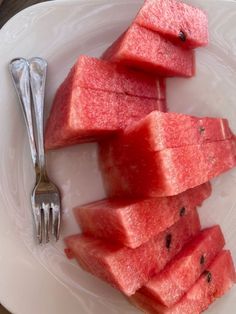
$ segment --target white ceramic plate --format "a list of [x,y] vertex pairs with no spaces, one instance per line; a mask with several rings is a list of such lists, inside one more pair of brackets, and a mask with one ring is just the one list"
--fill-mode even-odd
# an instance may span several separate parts
[[[0,88],[0,167],[1,171],[0,180],[0,301],[15,314],[119,314],[139,313],[136,309],[131,307],[115,290],[79,269],[75,263],[67,260],[63,253],[63,241],[45,246],[37,246],[32,239],[32,223],[29,196],[34,180],[26,132],[20,108],[9,77],[7,66],[12,58],[20,56],[24,57],[41,56],[48,60],[49,66],[46,101],[48,110],[56,89],[78,56],[82,54],[97,56],[127,27],[142,3],[141,0],[66,0],[46,2],[24,10],[9,21],[0,32],[0,67],[1,71]],[[199,49],[197,53],[197,76],[191,80],[173,79],[168,80],[168,99],[170,110],[175,111],[202,115],[223,116],[228,117],[235,132],[236,122],[236,43],[235,39],[236,19],[236,1],[207,0],[203,1],[190,1],[209,12],[211,43],[207,49]],[[72,217],[71,207],[105,197],[100,173],[97,164],[95,143],[73,147],[49,154],[48,166],[51,176],[63,191],[63,224],[62,237],[79,231]],[[232,171],[214,181],[214,194],[200,210],[204,227],[219,222],[225,232],[227,246],[231,249],[236,262],[236,171]],[[235,313],[236,303],[236,288],[211,307],[208,312],[214,314],[226,313],[231,314]]]

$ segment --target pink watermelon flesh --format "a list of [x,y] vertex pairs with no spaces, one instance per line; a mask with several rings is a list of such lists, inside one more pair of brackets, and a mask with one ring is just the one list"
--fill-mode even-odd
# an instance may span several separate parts
[[183,297],[177,304],[170,308],[162,306],[160,303],[144,295],[139,292],[130,298],[131,302],[146,313],[153,314],[199,314],[206,310],[213,302],[228,292],[236,282],[236,276],[233,261],[229,251],[221,251],[207,269],[196,282],[193,286]]
[[195,63],[194,52],[191,50],[187,50],[175,45],[157,33],[142,27],[137,24],[133,23],[127,31],[104,53],[102,57],[107,60],[149,72],[151,72],[159,76],[169,77],[173,76],[190,77],[195,74]]
[[184,146],[230,139],[234,138],[227,119],[217,118],[210,118],[206,117],[202,118],[176,113],[167,113],[154,111],[142,119],[126,129],[125,132],[124,142],[121,143],[122,146],[126,146],[141,147],[145,150],[152,151],[159,151],[164,149]]
[[165,101],[148,98],[144,98],[89,89],[78,87],[74,89],[73,84],[69,81],[65,81],[57,92],[46,127],[45,142],[46,149],[54,149],[79,143],[95,141],[123,129],[134,122],[139,120],[154,110],[164,110]]
[[135,20],[139,25],[151,30],[159,33],[173,42],[186,48],[195,48],[208,45],[208,20],[206,14],[201,10],[176,0],[146,0]]
[[189,243],[181,251],[165,268],[162,272],[150,280],[139,292],[168,307],[170,307],[177,303],[183,296],[193,285],[200,276],[209,266],[218,253],[223,249],[225,242],[222,232],[219,226],[215,226],[202,231]]
[[79,87],[89,88],[102,91],[118,93],[134,96],[161,99],[165,99],[165,80],[152,76],[146,74],[142,72],[129,69],[121,65],[114,64],[107,61],[81,55],[68,76],[72,78],[73,84],[73,88],[75,89]]
[[175,256],[188,241],[200,231],[200,222],[197,212],[194,208],[189,214],[185,216],[178,222],[170,228],[153,238],[148,242],[135,249],[119,246],[109,242],[105,242],[96,238],[83,235],[76,235],[65,238],[67,248],[65,251],[69,258],[73,257],[76,258],[81,267],[92,274],[107,282],[127,295],[133,295],[135,291],[148,282],[150,278],[163,269],[168,262]]
[[236,143],[234,139],[208,143],[165,149],[159,152],[155,152],[143,151],[141,146],[135,150],[125,146],[121,151],[116,139],[103,142],[100,146],[100,161],[103,172],[104,180],[109,196],[111,197],[122,195],[130,196],[157,197],[175,195],[208,181],[226,171],[236,166]]
[[132,248],[135,248],[146,242],[152,237],[158,234],[171,226],[184,216],[195,207],[201,205],[204,200],[210,196],[211,192],[211,187],[210,183],[206,183],[200,186],[173,197],[145,199],[108,199],[92,203],[81,207],[75,208],[74,212],[76,219],[80,226],[84,234],[100,238]]

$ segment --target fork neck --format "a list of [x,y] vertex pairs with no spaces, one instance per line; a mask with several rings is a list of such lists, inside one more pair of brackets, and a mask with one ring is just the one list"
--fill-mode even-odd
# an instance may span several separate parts
[[39,166],[39,170],[41,178],[47,179],[46,162],[45,154],[44,149],[44,148],[43,146],[41,153],[39,147],[41,145],[38,145],[38,155],[39,161],[38,159]]
[[45,156],[44,139],[44,121],[43,117],[44,113],[43,108],[44,108],[43,101],[43,97],[41,94],[41,103],[37,103],[37,101],[35,102],[36,116],[37,132],[37,136],[38,160],[39,168],[41,175],[47,176],[46,175],[46,160]]

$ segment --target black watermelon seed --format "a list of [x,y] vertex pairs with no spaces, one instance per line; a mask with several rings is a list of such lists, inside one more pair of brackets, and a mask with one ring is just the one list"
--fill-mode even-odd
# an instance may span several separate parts
[[204,276],[206,276],[206,279],[209,284],[212,280],[212,276],[211,272],[206,270],[205,272],[204,270]]
[[201,126],[199,129],[201,135],[205,130],[205,128]]
[[181,218],[182,217],[184,216],[186,212],[186,208],[184,207],[183,206],[180,210],[180,214],[179,212]]
[[203,254],[200,259],[200,263],[202,266],[205,262],[205,258]]
[[178,37],[179,37],[182,42],[185,42],[187,39],[187,37],[185,33],[181,30],[179,33]]
[[172,240],[172,235],[171,234],[167,234],[166,237],[166,248],[169,249],[170,249]]

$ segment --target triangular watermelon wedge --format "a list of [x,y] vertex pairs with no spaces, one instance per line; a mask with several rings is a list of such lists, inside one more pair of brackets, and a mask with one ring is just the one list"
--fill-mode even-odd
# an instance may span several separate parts
[[172,306],[180,300],[184,295],[193,285],[200,276],[209,266],[218,253],[222,250],[225,244],[224,236],[219,226],[215,226],[202,231],[189,243],[181,251],[166,267],[163,271],[149,281],[139,292],[168,307]]
[[135,150],[137,146],[144,150],[156,152],[168,148],[175,148],[183,146],[199,144],[210,142],[220,141],[233,138],[233,133],[230,128],[228,120],[223,118],[199,117],[179,113],[167,112],[153,111],[141,120],[136,122],[129,127],[125,129],[125,135],[122,142],[120,142],[122,146],[129,146]]
[[81,55],[71,70],[66,80],[72,80],[73,88],[80,87],[102,91],[141,97],[159,99],[166,99],[165,84],[165,79],[149,75],[143,72],[131,69],[118,64],[113,63],[103,60],[88,56]]
[[134,294],[136,290],[140,288],[146,283],[157,273],[163,269],[166,265],[181,249],[186,243],[200,231],[200,224],[199,217],[196,210],[192,210],[178,222],[170,228],[153,238],[148,242],[135,249],[131,249],[126,247],[116,245],[111,242],[106,242],[93,237],[82,235],[74,235],[66,238],[65,241],[67,248],[65,251],[69,258],[76,258],[78,262],[84,270],[111,284],[114,287],[118,289],[128,296]]
[[136,17],[135,22],[144,27],[157,32],[172,41],[176,44],[186,48],[191,48],[191,49],[208,45],[208,20],[206,15],[203,11],[199,9],[177,0],[146,0],[143,6]]
[[119,145],[119,141],[123,141],[122,137],[104,142],[100,146],[100,158],[104,179],[109,196],[116,196],[121,195],[132,196],[155,197],[176,195],[210,180],[224,172],[225,172],[236,166],[236,143],[234,139],[206,143],[195,145],[190,145],[174,148],[168,148],[158,152],[151,152],[143,149],[141,145],[136,147]]
[[156,32],[154,32],[141,26],[136,23],[133,23],[124,34],[117,39],[105,52],[102,57],[104,59],[155,74],[159,76],[168,77],[178,76],[183,77],[192,77],[195,73],[195,56],[194,51],[184,49],[174,44]]
[[85,142],[93,142],[116,133],[142,118],[154,110],[165,110],[165,101],[152,98],[139,97],[102,91],[80,87],[73,89],[72,85],[63,83],[59,89],[54,100],[50,115],[47,121],[45,135],[45,143],[46,149],[54,149]]
[[235,269],[231,255],[229,251],[222,251],[214,260],[208,268],[196,282],[193,286],[183,297],[177,304],[169,308],[161,305],[150,298],[140,293],[135,294],[135,296],[130,299],[131,302],[146,313],[151,314],[199,314],[206,310],[216,299],[221,297],[230,290],[236,281]]
[[173,197],[142,199],[124,199],[126,198],[107,199],[75,208],[74,212],[76,219],[80,226],[83,233],[117,243],[131,248],[135,248],[146,242],[161,232],[170,227],[195,207],[200,206],[203,201],[211,195],[211,183],[206,183],[200,186]]

